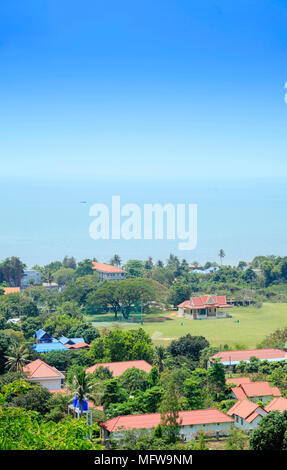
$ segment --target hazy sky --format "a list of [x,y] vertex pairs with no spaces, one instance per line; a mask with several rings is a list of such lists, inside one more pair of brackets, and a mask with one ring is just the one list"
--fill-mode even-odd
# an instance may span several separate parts
[[197,1],[189,0],[102,1],[92,0],[11,0],[0,5],[0,99],[1,171],[2,177],[38,178],[74,178],[199,179],[287,176],[286,142],[287,106],[284,102],[284,84],[287,80],[287,2],[282,0]]
[[[231,262],[266,253],[286,254],[286,194],[284,187],[287,174],[287,105],[284,100],[287,77],[287,0],[147,0],[143,1],[127,0],[9,0],[0,4],[0,188],[1,212],[0,259],[17,253],[29,264],[62,257],[66,254],[107,260],[117,251],[125,257],[168,257],[170,251],[177,252],[171,244],[101,244],[100,250],[88,239],[89,216],[83,207],[73,210],[71,206],[88,197],[88,203],[109,202],[112,195],[120,194],[126,202],[184,202],[199,203],[200,231],[197,251],[191,254],[177,253],[181,257],[203,261],[207,258],[216,259],[219,248],[226,248],[226,261]],[[252,182],[254,178],[259,180],[258,191]],[[237,183],[233,192],[232,180]]]

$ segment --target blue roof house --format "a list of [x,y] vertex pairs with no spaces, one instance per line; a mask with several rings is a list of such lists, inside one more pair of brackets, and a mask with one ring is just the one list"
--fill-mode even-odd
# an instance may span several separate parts
[[41,329],[39,329],[35,332],[34,337],[37,343],[48,343],[53,341],[53,337],[50,335],[45,331]]
[[59,340],[62,344],[66,345],[67,344],[71,345],[81,343],[85,343],[84,338],[68,338],[64,336],[62,336]]
[[57,341],[55,341],[48,343],[42,343],[34,344],[34,345],[30,347],[35,351],[39,353],[46,353],[52,351],[68,351],[69,349],[60,342],[56,340]]

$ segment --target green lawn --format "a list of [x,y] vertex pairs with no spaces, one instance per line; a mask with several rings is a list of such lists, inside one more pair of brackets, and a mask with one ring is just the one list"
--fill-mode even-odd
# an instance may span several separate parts
[[[287,327],[287,303],[265,303],[262,308],[248,307],[234,307],[228,311],[232,314],[232,318],[225,319],[203,320],[188,320],[177,317],[177,313],[173,312],[172,319],[163,322],[145,323],[142,326],[147,333],[152,337],[154,344],[162,344],[167,345],[171,340],[189,333],[192,335],[201,335],[207,338],[212,347],[227,344],[233,348],[254,348],[268,335],[275,330],[280,328]],[[142,325],[134,324],[121,324],[119,321],[119,327],[125,329],[136,328]],[[117,323],[110,323],[110,325],[105,324],[102,326],[114,327]],[[92,321],[97,321],[94,316]],[[239,323],[235,322],[239,319]],[[166,315],[163,312],[162,316]],[[97,324],[97,327],[101,325]]]

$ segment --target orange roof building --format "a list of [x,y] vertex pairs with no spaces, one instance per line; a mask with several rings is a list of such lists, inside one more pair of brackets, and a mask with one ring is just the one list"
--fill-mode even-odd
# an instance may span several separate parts
[[39,359],[37,359],[23,367],[23,371],[27,377],[31,382],[38,383],[43,386],[51,390],[57,390],[61,389],[62,384],[65,378],[64,375],[55,368],[47,364]]
[[212,317],[214,318],[228,316],[223,311],[217,310],[220,309],[230,308],[233,306],[229,304],[228,305],[225,296],[207,295],[196,297],[192,297],[188,300],[181,303],[177,306],[179,315],[184,316],[192,317],[192,319],[202,319]]
[[228,366],[234,366],[239,365],[240,361],[249,362],[251,357],[255,357],[262,361],[266,360],[270,362],[275,362],[285,360],[287,359],[287,352],[281,349],[275,348],[268,348],[264,349],[243,350],[231,351],[221,351],[209,357],[209,365],[211,365],[214,359],[218,359],[223,365]]
[[282,397],[277,397],[275,398],[265,406],[265,410],[268,412],[277,411],[282,412],[286,410],[287,410],[287,399]]
[[248,383],[242,383],[237,387],[231,388],[231,395],[239,400],[249,399],[252,401],[269,401],[273,397],[280,397],[281,393],[278,387],[273,387],[267,382],[250,382]]
[[136,360],[134,361],[111,362],[109,363],[98,363],[86,369],[86,372],[91,374],[95,372],[95,370],[102,366],[103,367],[108,368],[112,373],[114,377],[117,377],[122,375],[126,370],[134,367],[138,369],[142,370],[148,373],[151,371],[152,367],[150,364],[143,360]]
[[[198,410],[180,411],[178,421],[180,425],[180,432],[185,439],[188,440],[192,439],[201,429],[215,434],[217,433],[222,435],[229,434],[231,426],[234,421],[231,417],[216,409],[202,409]],[[132,429],[136,430],[143,429],[152,430],[161,423],[161,413],[153,413],[151,414],[129,415],[115,417],[101,424],[105,437],[108,437],[112,433],[114,437],[120,436],[124,431]]]
[[94,269],[98,274],[100,278],[101,279],[105,279],[118,280],[125,279],[126,274],[124,270],[115,266],[106,264],[104,263],[93,262],[92,265],[93,263],[92,269]]
[[3,288],[4,290],[4,295],[11,294],[20,293],[20,287],[7,287]]
[[231,407],[227,413],[230,417],[234,418],[234,425],[248,432],[257,427],[260,421],[267,413],[264,408],[261,407],[255,403],[246,399],[238,401]]

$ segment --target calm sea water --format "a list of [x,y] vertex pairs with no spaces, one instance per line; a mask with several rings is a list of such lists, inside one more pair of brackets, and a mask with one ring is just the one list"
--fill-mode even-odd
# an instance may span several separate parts
[[[185,177],[185,181],[155,182],[75,181],[33,182],[5,181],[1,183],[0,195],[1,205],[0,259],[13,255],[19,256],[28,266],[47,263],[53,260],[61,259],[66,255],[74,255],[77,260],[95,257],[100,261],[107,262],[115,252],[124,260],[137,258],[144,259],[148,257],[165,260],[171,252],[190,261],[218,261],[218,252],[222,247],[226,253],[225,263],[236,264],[240,259],[249,260],[259,254],[287,255],[286,237],[287,221],[286,212],[287,188],[284,180],[255,180],[227,182],[213,181],[189,181]],[[103,203],[110,207],[112,195],[120,195],[122,204],[134,203],[143,208],[143,203],[192,203],[198,205],[198,241],[196,249],[191,251],[178,251],[178,240],[92,240],[89,235],[89,226],[93,219],[89,215],[89,207],[95,203]]]

